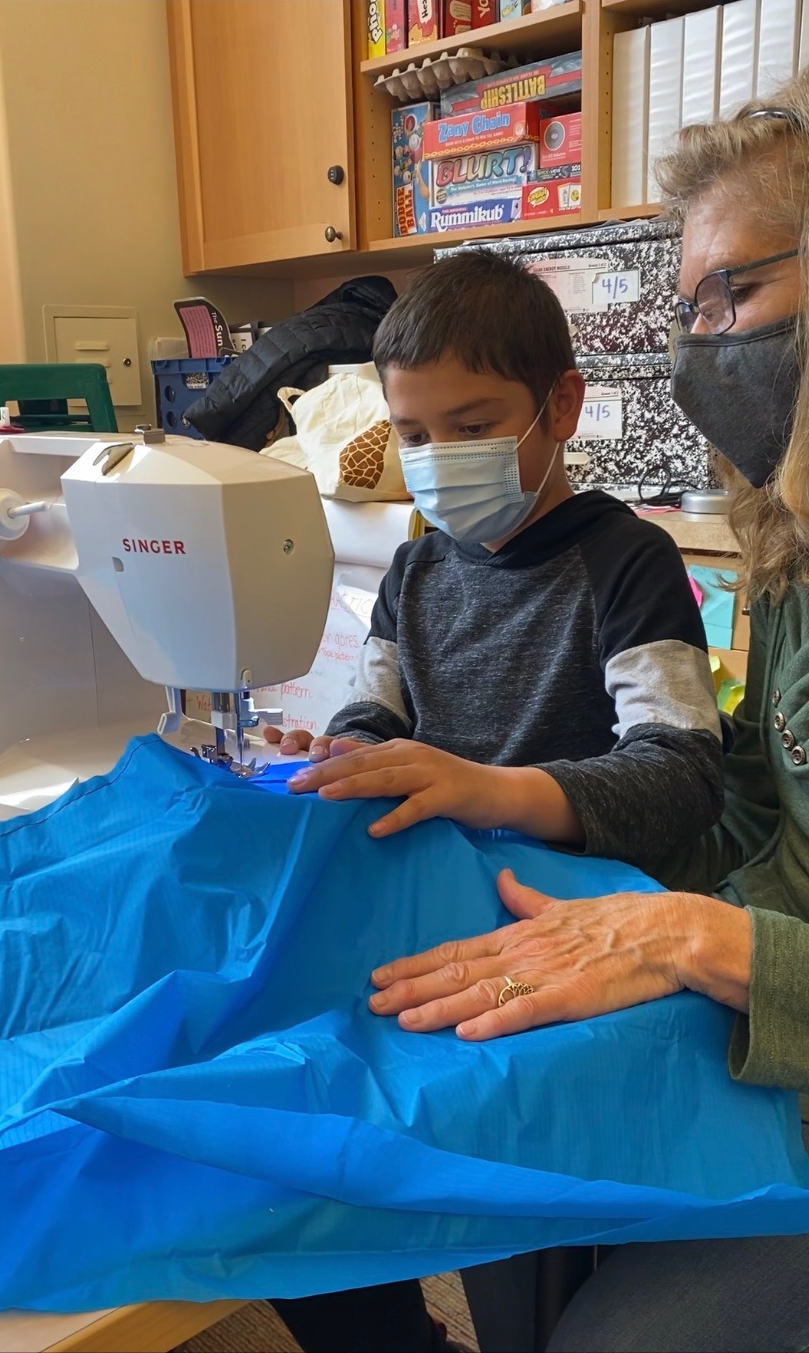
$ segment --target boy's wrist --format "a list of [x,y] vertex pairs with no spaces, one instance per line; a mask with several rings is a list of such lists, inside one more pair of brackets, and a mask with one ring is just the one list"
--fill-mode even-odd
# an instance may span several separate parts
[[499,820],[491,825],[561,844],[581,846],[584,842],[585,834],[578,816],[564,791],[555,779],[539,767],[496,767],[490,768],[497,773],[496,814]]

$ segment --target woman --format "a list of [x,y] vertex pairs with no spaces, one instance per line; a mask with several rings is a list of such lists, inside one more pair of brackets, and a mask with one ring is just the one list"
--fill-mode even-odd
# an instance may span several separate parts
[[[767,102],[748,105],[732,121],[683,129],[676,149],[657,167],[668,209],[684,226],[678,321],[680,329],[671,389],[676,402],[726,458],[733,497],[731,520],[742,549],[742,580],[751,598],[751,647],[746,697],[735,718],[735,741],[726,761],[726,806],[722,821],[679,868],[674,861],[666,881],[674,891],[657,896],[621,895],[561,904],[501,875],[500,896],[519,921],[490,935],[394,963],[376,973],[372,1008],[419,1032],[454,1025],[463,1039],[483,1039],[556,1021],[588,1018],[689,987],[738,1011],[729,1051],[729,1073],[743,1082],[809,1090],[809,420],[809,70]],[[809,1237],[631,1246],[613,1251],[573,1299],[549,1342],[552,1350],[780,1350],[809,1348]],[[534,989],[499,1004],[513,982]]]

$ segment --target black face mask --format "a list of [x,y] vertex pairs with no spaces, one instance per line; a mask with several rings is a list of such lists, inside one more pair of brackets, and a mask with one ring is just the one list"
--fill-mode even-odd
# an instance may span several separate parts
[[796,346],[796,320],[795,316],[734,334],[681,336],[677,343],[671,383],[672,398],[701,433],[754,487],[762,487],[773,474],[784,454],[789,441],[802,372]]

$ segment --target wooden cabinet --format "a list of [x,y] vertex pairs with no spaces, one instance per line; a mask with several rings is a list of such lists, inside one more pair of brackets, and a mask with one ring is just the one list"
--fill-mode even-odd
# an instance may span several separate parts
[[[184,256],[187,273],[241,269],[295,276],[362,269],[382,271],[427,263],[437,245],[453,245],[467,239],[529,233],[657,214],[656,204],[612,208],[611,195],[612,56],[615,33],[705,6],[711,0],[568,0],[517,19],[371,60],[365,59],[366,0],[167,0]],[[390,116],[395,101],[376,84],[381,75],[463,46],[525,62],[582,49],[582,193],[580,213],[469,231],[393,239]],[[331,167],[345,172],[338,185],[328,180]]]
[[167,0],[184,269],[188,274],[223,271],[282,260],[339,254],[356,248],[352,94],[351,15],[347,0]]

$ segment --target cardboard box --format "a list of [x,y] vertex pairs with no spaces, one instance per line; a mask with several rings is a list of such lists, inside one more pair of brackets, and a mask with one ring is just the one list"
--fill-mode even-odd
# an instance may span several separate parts
[[439,25],[441,37],[455,36],[470,31],[472,27],[472,5],[471,0],[440,0],[440,16]]
[[442,159],[449,154],[500,148],[529,141],[539,140],[542,134],[542,117],[548,113],[537,103],[520,102],[489,111],[482,111],[434,121],[426,126],[424,138],[424,154],[427,159]]
[[407,0],[384,0],[386,53],[391,53],[400,51],[406,47],[407,37]]
[[391,115],[392,149],[393,233],[395,237],[426,233],[428,229],[427,211],[430,205],[430,180],[429,167],[423,156],[423,142],[424,128],[436,117],[436,105],[426,102],[393,109]]
[[384,0],[366,0],[366,14],[367,54],[369,59],[386,55],[384,4]]
[[540,166],[544,168],[581,162],[582,132],[582,124],[581,113],[564,114],[550,117],[544,109],[544,115],[541,120],[540,149]]
[[431,192],[429,204],[433,207],[480,201],[483,191],[496,199],[518,195],[539,168],[539,146],[535,141],[519,145],[476,153],[465,153],[429,163]]
[[491,25],[498,21],[498,0],[472,0],[472,25],[474,29]]
[[477,110],[487,110],[520,102],[551,98],[581,91],[581,51],[518,67],[447,89],[441,93],[441,117],[447,117]]
[[408,47],[436,40],[439,35],[439,5],[442,0],[407,0],[408,30]]
[[499,0],[499,21],[506,22],[518,18],[525,14],[530,13],[530,0]]
[[520,219],[521,207],[521,195],[494,197],[485,192],[473,201],[441,207],[431,207],[428,212],[428,230],[432,233],[441,233],[458,230],[465,231],[483,227],[495,227],[507,225]]
[[524,186],[521,199],[521,219],[526,220],[547,217],[561,216],[567,213],[581,211],[581,179],[560,179],[531,183]]

